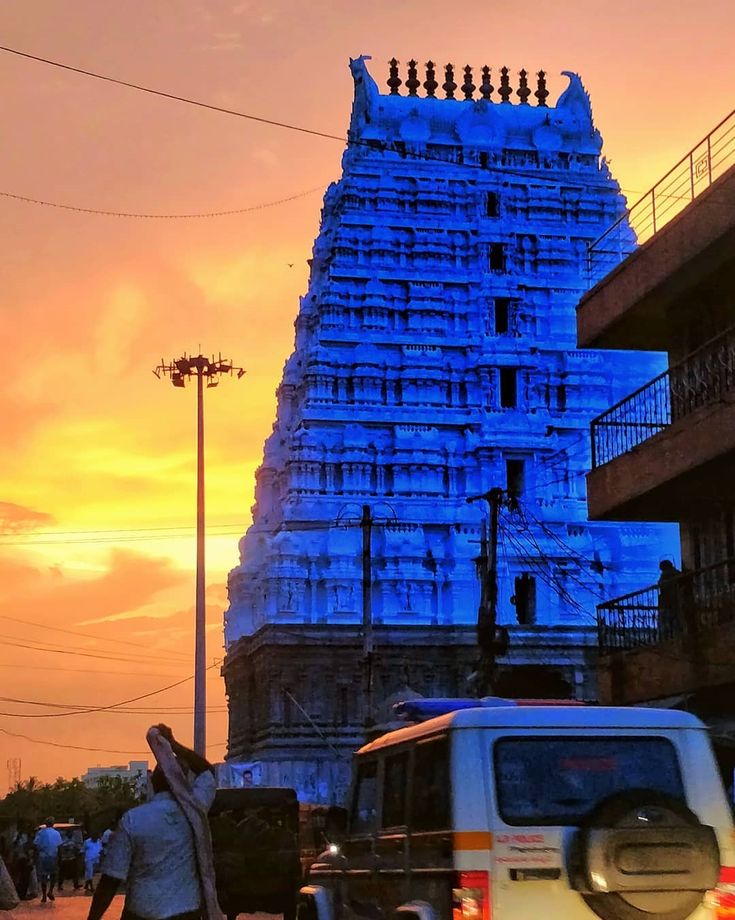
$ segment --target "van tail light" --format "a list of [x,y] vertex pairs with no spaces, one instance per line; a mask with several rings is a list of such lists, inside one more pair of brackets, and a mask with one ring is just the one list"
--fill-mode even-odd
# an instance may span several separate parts
[[491,920],[490,881],[488,871],[460,871],[455,874],[452,896],[453,903],[452,920]]
[[715,889],[707,893],[706,904],[714,910],[716,920],[735,920],[735,867],[723,866],[720,871],[719,883]]

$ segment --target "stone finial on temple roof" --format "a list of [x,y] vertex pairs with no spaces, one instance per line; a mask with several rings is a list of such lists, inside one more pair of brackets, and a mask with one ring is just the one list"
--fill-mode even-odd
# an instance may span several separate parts
[[417,77],[417,61],[412,59],[408,63],[408,74],[405,83],[409,96],[417,96],[417,91],[421,84]]
[[549,93],[546,86],[546,76],[545,71],[541,70],[537,74],[537,89],[534,94],[538,101],[538,106],[546,107],[547,105],[546,99],[548,98]]
[[528,85],[528,75],[526,69],[521,69],[519,73],[519,87],[517,91],[518,96],[522,105],[527,105],[529,96],[531,95],[531,91]]
[[450,63],[445,66],[445,81],[442,86],[446,94],[446,99],[454,99],[455,90],[457,89],[457,85],[454,81],[454,66]]
[[482,80],[480,88],[480,93],[482,98],[489,101],[494,88],[491,83],[491,72],[489,66],[485,65],[482,69]]
[[466,100],[471,100],[473,97],[474,91],[476,87],[472,80],[472,67],[468,65],[464,67],[464,81],[461,88]]
[[497,93],[500,95],[502,103],[509,103],[512,92],[509,80],[509,69],[505,66],[501,68],[500,85]]
[[[400,86],[405,85],[408,96],[416,98],[423,86],[426,97],[435,98],[439,87],[443,88],[446,99],[455,100],[456,92],[460,88],[466,102],[478,97],[485,101],[492,101],[493,94],[497,93],[501,103],[511,103],[516,96],[521,105],[529,105],[532,95],[539,107],[548,107],[547,73],[542,69],[536,73],[536,90],[529,86],[529,72],[524,68],[518,72],[519,80],[517,89],[511,88],[510,71],[506,65],[500,69],[499,86],[495,88],[491,81],[491,68],[486,65],[481,68],[479,86],[474,81],[474,68],[468,64],[462,68],[463,81],[461,87],[456,81],[454,64],[449,63],[444,66],[444,82],[439,85],[435,63],[430,60],[425,63],[426,80],[422,83],[418,75],[418,63],[414,58],[408,62],[405,82],[400,76],[399,61],[394,57],[389,62],[389,76],[387,80],[390,95],[400,95]],[[569,107],[586,103],[589,108],[588,98],[577,76],[562,72],[570,77],[571,85],[558,101]],[[364,58],[352,63],[353,71]],[[370,78],[363,64],[364,78]]]
[[390,95],[397,95],[400,87],[403,81],[399,77],[398,65],[399,63],[396,58],[392,58],[389,63],[389,78],[386,82],[390,89]]
[[426,80],[423,85],[426,91],[428,97],[434,97],[438,86],[436,79],[435,64],[431,61],[426,62]]

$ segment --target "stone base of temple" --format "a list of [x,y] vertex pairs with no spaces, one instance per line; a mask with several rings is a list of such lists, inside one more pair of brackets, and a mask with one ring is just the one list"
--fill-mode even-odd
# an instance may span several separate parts
[[[344,804],[349,787],[351,754],[367,739],[394,725],[393,703],[411,697],[468,696],[478,656],[474,626],[375,626],[371,693],[367,692],[367,671],[360,626],[300,624],[268,624],[252,635],[241,638],[230,646],[223,669],[229,704],[228,762],[243,764],[254,784],[295,787],[301,801]],[[592,628],[540,627],[511,627],[509,653],[498,661],[496,695],[531,698],[596,699],[594,680],[596,636]]]

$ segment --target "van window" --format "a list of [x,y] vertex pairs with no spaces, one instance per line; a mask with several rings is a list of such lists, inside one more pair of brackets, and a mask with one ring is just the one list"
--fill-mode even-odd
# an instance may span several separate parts
[[386,758],[384,769],[382,827],[393,827],[406,825],[408,762],[408,752],[403,752]]
[[494,757],[498,806],[501,818],[509,825],[575,825],[604,798],[627,789],[651,789],[685,800],[678,760],[673,744],[667,738],[645,737],[581,737],[539,736],[501,739],[495,744]]
[[413,831],[425,831],[444,830],[450,828],[450,806],[449,750],[447,738],[438,738],[415,746],[411,826]]
[[354,792],[350,828],[352,833],[369,833],[374,830],[377,811],[377,761],[366,761],[359,764],[357,771],[356,782]]

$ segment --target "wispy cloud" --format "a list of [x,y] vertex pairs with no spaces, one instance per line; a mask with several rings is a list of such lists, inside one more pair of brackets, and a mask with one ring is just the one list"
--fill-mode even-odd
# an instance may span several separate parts
[[46,512],[42,512],[11,502],[0,502],[0,534],[7,534],[20,533],[38,530],[39,528],[51,526],[55,523],[54,517]]

